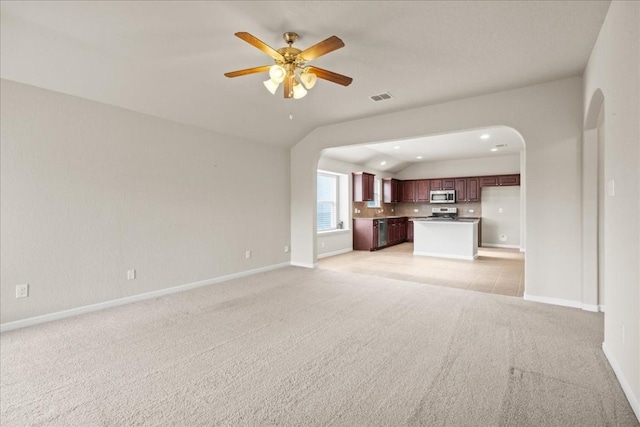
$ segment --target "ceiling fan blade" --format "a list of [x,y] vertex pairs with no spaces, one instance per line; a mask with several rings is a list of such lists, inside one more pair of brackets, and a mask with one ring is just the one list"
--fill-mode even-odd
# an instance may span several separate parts
[[292,98],[293,96],[293,75],[287,75],[284,80],[284,84],[283,88],[284,90],[284,97],[287,98]]
[[332,36],[304,50],[297,55],[300,56],[306,61],[310,61],[314,59],[338,49],[344,47],[345,45],[341,39],[335,36]]
[[225,73],[224,75],[227,77],[235,77],[242,76],[250,74],[266,72],[268,72],[271,66],[267,65],[263,66],[262,66],[245,69]]
[[250,34],[246,32],[238,32],[234,34],[239,38],[259,49],[276,60],[284,61],[284,57],[280,53],[257,38]]
[[352,82],[352,78],[330,71],[315,67],[309,66],[308,71],[313,73],[319,78],[333,82],[344,86],[348,86]]

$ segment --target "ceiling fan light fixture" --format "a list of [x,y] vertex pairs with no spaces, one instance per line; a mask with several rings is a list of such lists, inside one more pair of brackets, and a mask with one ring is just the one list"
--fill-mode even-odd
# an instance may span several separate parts
[[305,69],[300,75],[300,80],[306,89],[310,89],[314,87],[317,81],[317,75]]
[[279,86],[279,83],[276,82],[272,79],[268,79],[263,82],[266,88],[271,94],[275,95],[275,93]]
[[284,67],[280,66],[282,65],[275,65],[271,66],[269,70],[269,75],[271,79],[272,80],[276,83],[278,84],[282,83],[287,73]]
[[303,85],[294,80],[293,91],[293,98],[296,99],[300,99],[307,95],[307,91],[303,86]]

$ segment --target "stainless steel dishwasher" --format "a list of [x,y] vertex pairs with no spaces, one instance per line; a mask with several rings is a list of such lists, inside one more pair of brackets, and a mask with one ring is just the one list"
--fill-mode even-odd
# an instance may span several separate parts
[[387,239],[388,233],[387,226],[388,228],[387,220],[385,219],[379,219],[378,222],[378,248],[387,246]]

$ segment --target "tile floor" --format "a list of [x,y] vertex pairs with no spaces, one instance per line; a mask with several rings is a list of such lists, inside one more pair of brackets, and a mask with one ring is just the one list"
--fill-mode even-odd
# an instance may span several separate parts
[[520,297],[524,294],[524,254],[517,249],[479,248],[479,257],[473,261],[438,258],[413,255],[413,243],[404,243],[374,252],[358,251],[320,259],[318,263],[319,268],[347,271],[390,278],[425,283],[433,285],[453,287],[475,291]]

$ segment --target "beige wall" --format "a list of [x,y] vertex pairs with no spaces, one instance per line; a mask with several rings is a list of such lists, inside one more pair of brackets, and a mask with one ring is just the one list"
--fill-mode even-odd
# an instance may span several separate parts
[[[290,257],[283,249],[289,242],[289,156],[286,150],[255,144],[118,108],[4,80],[1,84],[1,176],[0,281],[2,323],[94,304],[288,262]],[[29,298],[15,299],[15,285],[29,283]],[[137,280],[126,281],[127,269],[137,269]],[[245,250],[252,250],[252,258],[245,259]]]
[[[604,198],[604,252],[605,332],[603,348],[623,387],[638,417],[640,418],[640,269],[640,170],[640,2],[613,1],[611,5],[584,74],[584,107],[586,152],[585,174],[597,174],[597,134],[596,127],[600,104],[604,99],[604,181],[607,194]],[[594,247],[582,253],[593,254],[583,261],[587,265],[596,263],[597,227],[592,219],[597,215],[597,184],[592,191],[584,191],[585,218],[590,226],[583,242]],[[615,188],[614,194],[609,191],[612,182]]]

